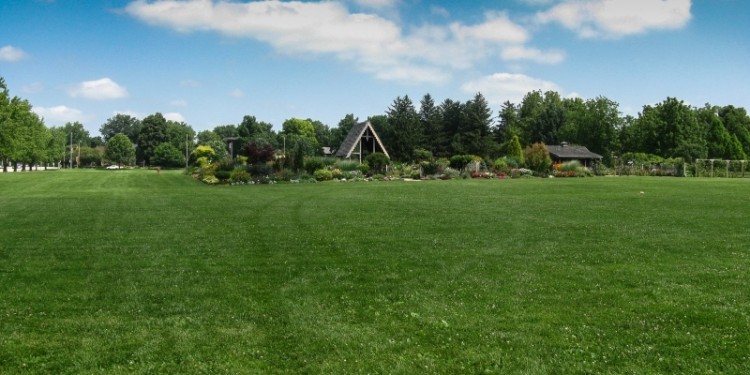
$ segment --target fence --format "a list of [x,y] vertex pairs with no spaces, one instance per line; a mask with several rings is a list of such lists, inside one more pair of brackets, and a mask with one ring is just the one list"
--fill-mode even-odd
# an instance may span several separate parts
[[749,161],[745,160],[732,160],[710,159],[697,159],[692,166],[692,176],[697,177],[712,177],[739,178],[750,177],[750,171],[748,171],[748,165]]

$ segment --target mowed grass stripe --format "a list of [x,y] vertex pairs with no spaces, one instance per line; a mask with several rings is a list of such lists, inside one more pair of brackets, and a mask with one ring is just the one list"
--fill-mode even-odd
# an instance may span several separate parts
[[602,373],[747,372],[750,316],[747,233],[749,182],[744,180],[631,178],[408,182],[216,187],[205,186],[177,172],[131,171],[61,171],[0,175],[0,297],[0,373],[20,373]]

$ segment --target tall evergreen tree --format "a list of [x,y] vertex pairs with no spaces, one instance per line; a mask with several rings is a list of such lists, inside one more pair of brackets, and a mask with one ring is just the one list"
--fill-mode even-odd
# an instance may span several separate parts
[[424,143],[423,139],[424,133],[422,129],[419,116],[410,98],[406,94],[403,98],[397,97],[387,111],[387,116],[390,129],[392,136],[389,152],[391,157],[396,160],[409,161],[413,159],[413,151],[417,148],[421,147]]
[[420,103],[420,108],[419,115],[422,128],[424,142],[423,147],[427,150],[431,151],[435,156],[448,156],[444,145],[448,143],[444,141],[445,135],[442,126],[442,116],[440,107],[436,106],[433,97],[428,93],[424,95]]
[[494,138],[497,143],[503,145],[510,141],[513,135],[519,136],[521,130],[520,125],[519,110],[518,106],[509,101],[505,101],[502,105],[498,115],[498,121],[497,125],[494,129]]
[[481,93],[477,93],[472,100],[468,101],[464,107],[466,120],[459,129],[461,147],[464,153],[483,156],[487,156],[492,146],[492,140],[490,136],[492,120],[492,112],[486,100]]
[[465,104],[446,98],[441,105],[442,119],[442,125],[444,137],[441,140],[445,143],[441,146],[446,150],[448,155],[464,154],[466,153],[463,148],[463,144],[460,140],[459,132],[466,120]]

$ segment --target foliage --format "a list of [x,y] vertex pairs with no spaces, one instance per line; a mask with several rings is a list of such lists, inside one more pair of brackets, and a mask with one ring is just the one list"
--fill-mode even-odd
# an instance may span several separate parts
[[205,145],[199,145],[193,150],[192,155],[195,159],[203,158],[209,162],[212,162],[217,155],[215,151],[211,146]]
[[319,169],[315,171],[314,172],[314,176],[317,181],[328,181],[332,179],[333,177],[333,172],[327,169]]
[[268,143],[264,143],[257,141],[246,143],[241,154],[246,157],[249,164],[254,164],[265,163],[273,160],[275,154],[275,150],[272,145]]
[[120,166],[124,164],[127,165],[135,161],[135,147],[127,136],[121,132],[109,138],[105,146],[104,158]]
[[85,167],[89,166],[93,167],[97,167],[102,165],[103,155],[101,149],[83,146],[79,148],[79,157],[78,157],[80,165]]
[[251,181],[251,175],[243,168],[235,168],[235,169],[231,171],[229,178],[231,182],[234,182],[247,183]]
[[214,178],[215,176],[219,181],[224,182],[228,181],[230,179],[232,172],[227,170],[216,170],[214,174]]
[[423,149],[419,148],[414,150],[414,158],[416,162],[427,162],[432,160],[433,158],[433,153],[430,151]]
[[142,126],[141,121],[133,116],[119,113],[110,118],[103,124],[101,126],[99,130],[105,143],[118,134],[121,133],[128,137],[131,143],[136,143]]
[[576,160],[571,160],[555,166],[554,177],[590,177],[594,175],[589,169],[584,167],[580,162]]
[[195,140],[196,134],[190,125],[183,122],[167,121],[166,136],[167,134],[167,142],[173,145],[175,149],[179,150],[184,154],[190,154],[195,147]]
[[[273,128],[272,124],[257,120],[254,116],[248,115],[244,116],[242,122],[236,128],[235,138],[237,136],[241,139],[239,144],[242,145],[249,143],[270,144],[274,145],[276,141],[276,136],[272,129]],[[231,128],[228,128],[228,134],[230,134]]]
[[390,162],[389,158],[384,154],[379,152],[375,152],[370,154],[366,157],[364,161],[370,168],[373,173],[384,173],[387,166]]
[[511,138],[506,147],[506,155],[508,158],[516,160],[519,163],[523,163],[524,159],[523,158],[523,150],[521,146],[520,140],[518,136],[514,134]]
[[441,165],[436,161],[424,161],[420,163],[422,170],[425,175],[433,175],[439,173],[441,169]]
[[402,97],[397,97],[387,111],[387,127],[384,129],[375,129],[388,149],[391,156],[394,160],[403,161],[411,161],[414,157],[414,150],[424,146],[424,134],[419,116],[410,98],[408,95]]
[[265,177],[272,176],[274,172],[273,167],[267,164],[250,164],[246,169],[249,174],[254,177]]
[[482,158],[478,156],[469,154],[462,155],[455,155],[450,158],[450,167],[454,169],[462,170],[468,166],[466,165],[472,164],[476,162],[481,162]]
[[510,175],[511,170],[519,168],[521,164],[518,160],[512,157],[505,156],[500,158],[496,159],[494,163],[494,167],[496,171],[508,175]]
[[550,169],[552,162],[548,151],[546,147],[543,143],[536,143],[524,150],[524,155],[525,165],[535,172],[541,174],[546,173]]
[[335,162],[335,167],[342,170],[343,171],[359,171],[361,166],[361,165],[358,161],[352,160],[340,160]]
[[151,163],[154,165],[169,168],[175,168],[185,166],[185,159],[183,154],[175,146],[170,143],[165,142],[156,147],[151,158]]
[[168,141],[167,132],[167,121],[162,114],[157,112],[155,114],[148,116],[142,120],[142,127],[138,137],[138,143],[137,154],[138,158],[143,160],[146,164],[150,165],[156,149],[160,145]]
[[322,169],[326,166],[326,162],[322,158],[318,157],[310,157],[305,159],[304,163],[304,167],[305,171],[309,174],[314,174],[315,171]]

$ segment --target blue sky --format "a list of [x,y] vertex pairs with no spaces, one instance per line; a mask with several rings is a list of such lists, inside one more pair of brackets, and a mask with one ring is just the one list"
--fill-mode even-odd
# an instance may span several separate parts
[[280,128],[285,118],[312,118],[333,127],[349,112],[362,119],[384,113],[397,96],[409,95],[416,104],[428,92],[439,102],[447,98],[464,101],[481,91],[496,114],[504,100],[519,103],[526,92],[537,89],[559,91],[561,95],[591,98],[602,95],[619,103],[622,113],[636,115],[644,105],[659,103],[670,95],[697,107],[706,103],[750,107],[750,50],[748,46],[750,2],[743,0],[581,0],[437,1],[415,0],[264,1],[27,0],[0,2],[0,72],[12,94],[28,99],[50,127],[70,121],[80,121],[95,136],[101,124],[118,112],[142,118],[157,111],[172,119],[186,122],[198,131],[226,124],[238,124],[247,113]]

